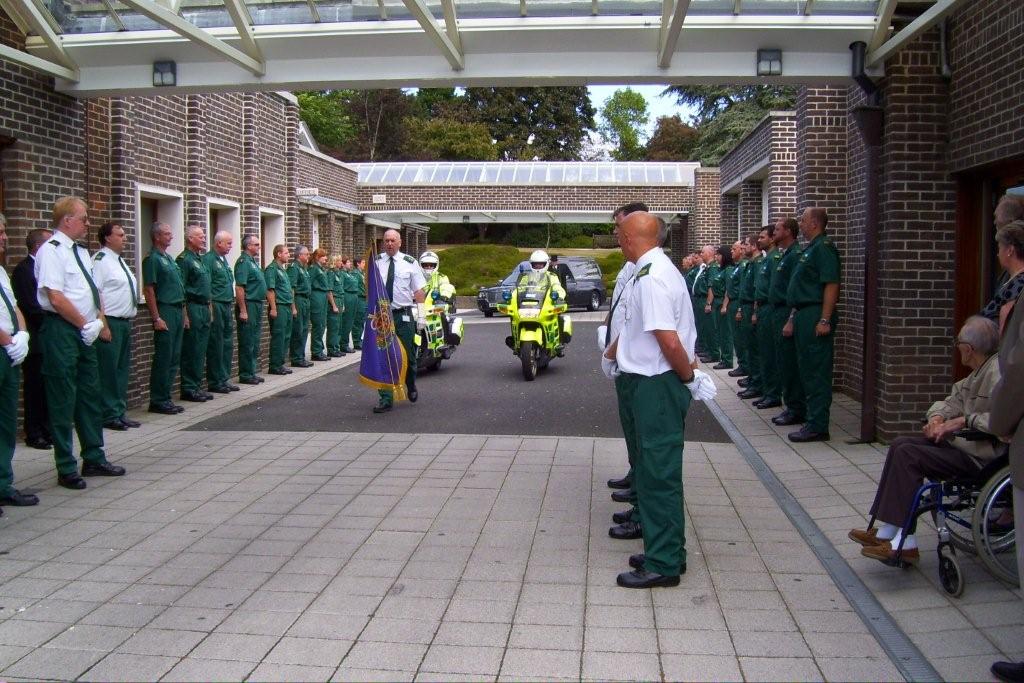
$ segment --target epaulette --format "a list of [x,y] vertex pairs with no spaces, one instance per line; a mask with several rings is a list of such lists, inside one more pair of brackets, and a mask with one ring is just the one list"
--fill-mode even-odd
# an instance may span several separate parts
[[404,255],[404,260],[409,263],[416,263],[416,261],[413,257],[409,255]]
[[62,245],[61,244],[59,240],[55,239],[49,241],[49,243],[53,245],[58,247]]
[[95,260],[97,261],[102,260],[105,255],[106,252],[105,252],[100,251],[95,254],[94,259]]
[[642,277],[648,275],[651,269],[652,264],[648,263],[639,270],[635,276],[635,281],[640,279]]

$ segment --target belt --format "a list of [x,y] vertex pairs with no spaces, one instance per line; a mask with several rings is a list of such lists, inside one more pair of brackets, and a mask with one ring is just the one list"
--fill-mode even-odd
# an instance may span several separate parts
[[823,302],[819,301],[811,302],[799,303],[792,306],[792,308],[796,308],[797,310],[801,310],[813,306],[821,306]]
[[754,301],[760,306],[769,305],[773,305],[766,299],[759,299]]
[[396,307],[392,306],[392,311],[412,311],[413,307],[414,306],[402,306]]
[[231,304],[236,300],[232,299],[218,300],[214,299],[213,301],[214,303],[223,304]]
[[206,305],[210,304],[210,300],[206,299],[206,300],[201,299],[192,297],[188,297],[186,301],[191,304]]
[[106,315],[108,316],[105,317],[109,320],[116,320],[128,322],[132,320],[132,318]]
[[308,294],[296,293],[295,296],[301,298],[309,298],[310,295]]
[[246,302],[249,303],[263,304],[264,303],[264,299],[246,299]]

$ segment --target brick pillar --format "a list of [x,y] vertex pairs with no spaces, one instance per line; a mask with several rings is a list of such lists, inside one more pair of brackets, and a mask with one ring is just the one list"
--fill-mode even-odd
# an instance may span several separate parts
[[712,167],[695,169],[695,198],[691,224],[692,229],[691,238],[691,249],[695,250],[706,244],[719,245],[721,233],[721,201],[719,168]]
[[[111,140],[110,125],[110,98],[97,98],[85,102],[84,126],[86,154],[85,197],[89,206],[90,218],[94,226],[109,220],[111,208],[111,195],[110,144]],[[96,247],[94,236],[90,235],[91,246]],[[127,231],[130,226],[124,226]]]
[[[241,231],[243,235],[248,234],[260,235],[259,192],[259,167],[257,154],[258,142],[257,101],[260,95],[256,93],[243,93],[242,98],[242,161],[243,171],[242,182]],[[267,245],[261,245],[261,252],[265,249]]]
[[736,194],[727,194],[721,196],[721,221],[719,237],[716,243],[730,243],[735,240],[738,222],[740,197]]
[[206,119],[208,95],[185,95],[186,121],[186,167],[185,218],[186,224],[194,222],[206,227],[210,232],[207,190],[206,140],[207,142]]
[[299,114],[297,105],[290,102],[285,102],[285,176],[286,180],[285,197],[285,227],[286,239],[298,236],[298,206],[296,193],[298,178],[297,156],[298,150]]
[[739,233],[741,238],[758,231],[762,224],[762,210],[763,202],[762,179],[744,181],[740,189],[738,207]]
[[769,224],[779,219],[796,215],[797,197],[797,174],[796,149],[797,127],[795,116],[781,116],[773,118],[769,152],[770,166],[767,188],[769,193],[768,210]]

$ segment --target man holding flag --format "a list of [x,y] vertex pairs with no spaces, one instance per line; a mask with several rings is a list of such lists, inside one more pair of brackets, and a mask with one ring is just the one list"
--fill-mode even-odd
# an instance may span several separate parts
[[416,402],[418,395],[415,384],[415,352],[413,340],[416,329],[425,325],[425,311],[424,307],[426,280],[416,259],[401,252],[401,236],[397,230],[386,230],[383,239],[384,252],[375,259],[368,275],[369,305],[360,371],[362,382],[379,390],[379,402],[373,413],[390,412],[397,392],[399,399],[407,397],[411,402]]

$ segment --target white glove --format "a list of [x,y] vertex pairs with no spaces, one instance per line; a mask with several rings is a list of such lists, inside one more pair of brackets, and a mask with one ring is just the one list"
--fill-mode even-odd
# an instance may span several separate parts
[[694,370],[694,379],[685,385],[691,393],[693,400],[704,401],[713,399],[717,394],[717,389],[711,377],[706,373],[698,369]]
[[603,352],[606,347],[605,342],[607,331],[607,325],[600,325],[597,329],[597,341],[599,350]]
[[608,379],[614,379],[621,374],[616,360],[607,358],[602,353],[601,360],[601,366],[603,372]]
[[422,331],[426,325],[426,307],[425,303],[418,303],[416,306],[416,327],[418,331]]
[[91,346],[95,342],[103,328],[103,322],[99,318],[88,323],[81,329],[80,334],[83,341],[87,346]]
[[29,348],[29,334],[24,331],[20,331],[13,335],[11,343],[4,347],[4,348],[11,360],[12,365],[16,366],[21,364],[27,356]]

